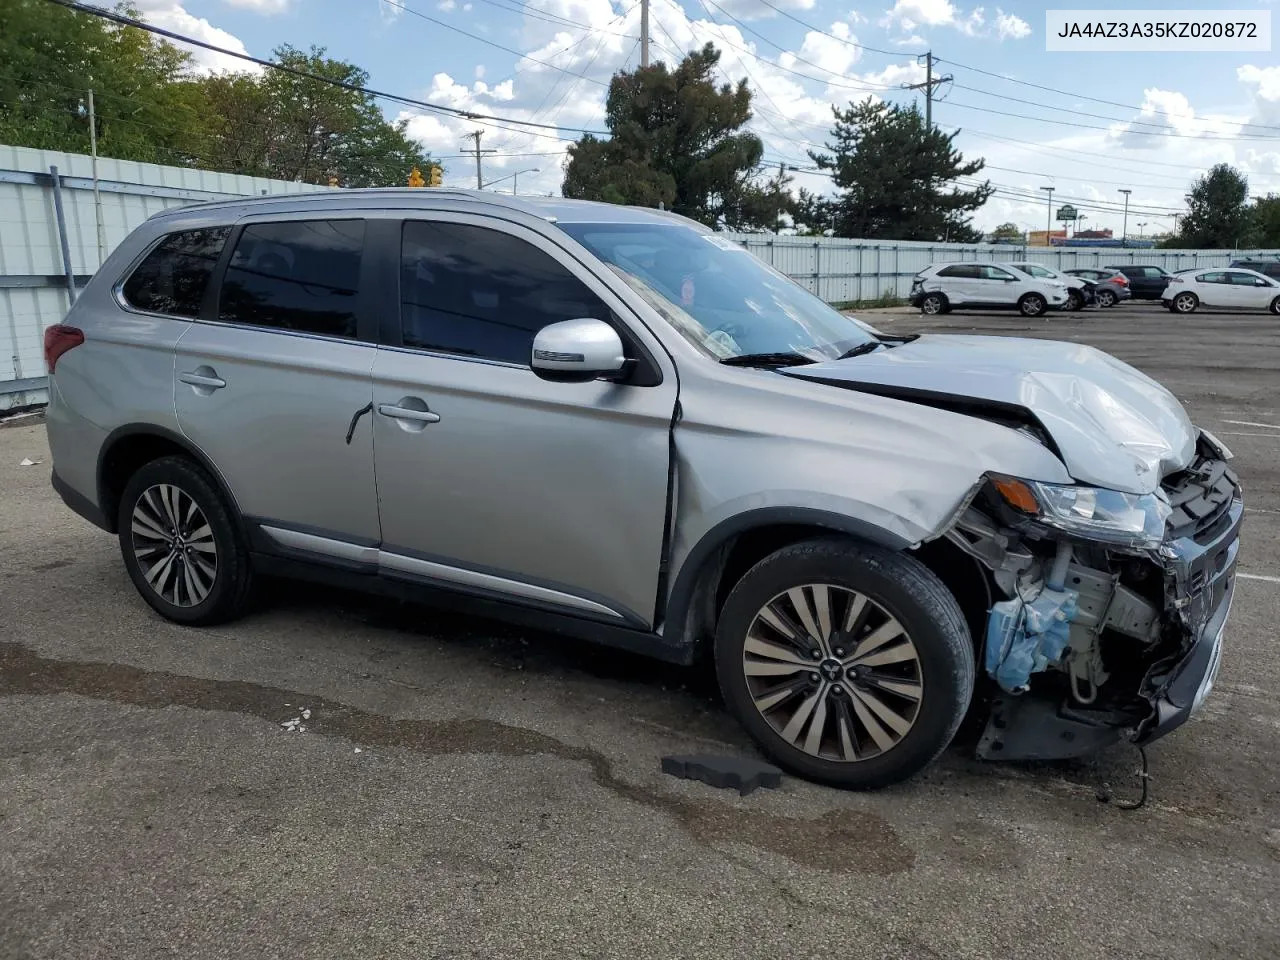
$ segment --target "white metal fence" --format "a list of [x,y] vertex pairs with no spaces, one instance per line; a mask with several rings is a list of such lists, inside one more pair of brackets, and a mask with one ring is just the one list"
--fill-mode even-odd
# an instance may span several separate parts
[[1197,266],[1225,266],[1233,259],[1259,253],[1273,256],[1278,251],[1202,250],[1166,250],[1123,248],[1051,248],[993,244],[970,245],[903,241],[880,241],[753,234],[730,234],[752,252],[830,303],[844,303],[875,300],[885,296],[906,297],[913,277],[932,263],[956,261],[1033,261],[1059,269],[1151,263],[1171,271]]
[[[42,403],[47,397],[42,345],[43,330],[63,317],[69,305],[69,285],[83,286],[108,252],[146,218],[167,207],[244,196],[306,192],[324,187],[183,168],[104,159],[98,161],[98,192],[95,200],[90,156],[0,146],[0,410]],[[1171,269],[1201,265],[1224,265],[1241,251],[1167,251],[1119,249],[1025,248],[1013,246],[867,241],[732,233],[746,248],[830,302],[841,303],[907,295],[912,277],[928,264],[941,261],[1029,259],[1064,268],[1127,263],[1151,263]]]
[[[107,253],[148,217],[168,207],[236,197],[300,192],[324,189],[310,185],[150,164],[104,159],[98,160],[98,203],[93,190],[91,157],[83,155],[0,146],[0,410],[42,403],[47,399],[42,345],[44,328],[59,321],[69,308],[68,275],[78,288],[88,281]],[[54,196],[60,195],[68,257],[65,263]]]

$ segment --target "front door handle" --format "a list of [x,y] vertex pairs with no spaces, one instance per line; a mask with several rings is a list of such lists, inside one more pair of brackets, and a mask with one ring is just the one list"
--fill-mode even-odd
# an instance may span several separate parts
[[202,365],[195,370],[179,373],[178,380],[195,388],[197,393],[201,393],[206,396],[214,390],[223,388],[227,385],[225,380],[217,376],[215,371],[210,367]]
[[397,405],[384,403],[378,405],[377,410],[380,415],[395,419],[427,424],[438,423],[441,419],[440,415],[428,410],[420,410]]

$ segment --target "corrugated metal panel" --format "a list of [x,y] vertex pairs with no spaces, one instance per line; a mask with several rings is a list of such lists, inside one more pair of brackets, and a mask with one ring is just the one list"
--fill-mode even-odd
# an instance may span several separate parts
[[970,245],[904,241],[869,241],[833,238],[793,237],[762,234],[728,234],[752,252],[830,302],[871,301],[885,296],[906,297],[913,277],[931,264],[958,261],[1009,261],[1030,260],[1060,269],[1129,264],[1153,264],[1171,271],[1196,266],[1225,266],[1233,259],[1256,253],[1274,254],[1278,251],[1199,250],[1195,251],[1142,250],[1118,248],[1041,248],[986,244]]
[[[91,178],[93,172],[91,156],[0,145],[0,277],[62,276],[64,272],[50,186],[46,183],[4,182],[3,175],[44,177],[54,165],[62,177]],[[112,190],[100,192],[106,252],[110,251],[147,218],[164,209],[209,199],[309,192],[329,187],[103,158],[98,161],[99,181],[112,183]],[[45,401],[44,389],[16,391],[15,382],[44,377],[42,329],[61,319],[70,304],[62,281],[54,286],[0,289],[0,410]],[[93,191],[86,189],[63,189],[62,194],[73,273],[91,275],[100,265]],[[165,190],[199,191],[186,197],[154,195]]]

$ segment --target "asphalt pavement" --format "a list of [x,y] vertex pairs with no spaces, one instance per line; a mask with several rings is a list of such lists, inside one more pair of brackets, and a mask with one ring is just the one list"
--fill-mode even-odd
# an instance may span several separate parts
[[135,595],[112,539],[70,513],[52,492],[43,426],[0,427],[0,959],[33,958],[756,957],[1273,959],[1280,954],[1280,545],[1280,318],[1203,314],[1180,318],[1145,303],[1029,321],[1012,315],[950,315],[926,321],[912,310],[867,312],[866,319],[889,333],[937,331],[1055,337],[1103,347],[1167,384],[1234,451],[1247,494],[1246,544],[1220,681],[1199,717],[1151,749],[1150,801],[1134,812],[1095,799],[1104,780],[1123,798],[1137,796],[1136,750],[1120,747],[1089,763],[979,764],[961,744],[914,782],[874,794],[839,792],[794,779],[745,797],[660,773],[665,753],[751,753],[703,671],[674,668],[553,636],[304,585],[267,584],[254,614],[226,627],[188,631],[161,620]]

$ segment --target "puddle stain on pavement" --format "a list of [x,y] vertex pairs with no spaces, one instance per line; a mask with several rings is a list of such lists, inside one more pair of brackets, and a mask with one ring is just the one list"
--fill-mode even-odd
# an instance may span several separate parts
[[623,799],[667,813],[700,843],[733,842],[763,849],[809,867],[836,872],[891,874],[911,869],[916,857],[884,818],[869,811],[839,811],[814,820],[790,818],[720,802],[685,799],[624,781],[615,776],[608,760],[598,751],[565,743],[546,734],[485,719],[421,720],[388,717],[297,691],[242,681],[205,679],[117,664],[73,662],[44,658],[18,643],[0,643],[0,696],[72,694],[153,709],[175,706],[211,711],[231,712],[280,723],[284,703],[306,702],[313,712],[307,731],[367,746],[404,749],[427,755],[470,753],[512,756],[545,755],[586,764],[594,781]]

